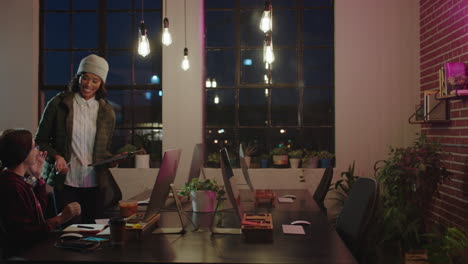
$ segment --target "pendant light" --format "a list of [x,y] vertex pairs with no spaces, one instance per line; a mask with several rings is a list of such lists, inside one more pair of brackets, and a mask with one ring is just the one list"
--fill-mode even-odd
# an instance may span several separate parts
[[167,17],[167,0],[165,0],[165,17],[163,21],[163,26],[162,41],[163,45],[168,46],[172,44],[172,39],[171,35],[169,31],[169,21]]
[[272,37],[270,33],[266,33],[263,50],[263,59],[266,64],[266,65],[271,66],[271,65],[275,59],[273,48]]
[[181,65],[182,69],[185,71],[186,71],[190,68],[190,64],[188,58],[187,38],[186,21],[186,0],[184,0],[184,14],[185,32],[185,47],[183,53],[184,54],[183,59]]
[[144,0],[142,0],[142,19],[139,26],[138,43],[138,54],[139,54],[144,57],[145,57],[150,53],[150,49],[149,42],[147,35],[147,31],[146,27],[144,23],[144,10],[143,5],[144,7]]
[[264,9],[261,19],[259,28],[265,33],[271,31],[272,31],[272,6],[270,0],[266,0],[265,2]]

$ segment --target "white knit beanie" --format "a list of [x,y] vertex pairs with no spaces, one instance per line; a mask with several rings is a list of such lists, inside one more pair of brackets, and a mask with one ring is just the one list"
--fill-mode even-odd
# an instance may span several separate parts
[[95,75],[99,76],[104,83],[106,82],[106,79],[109,68],[107,61],[103,58],[99,56],[92,54],[81,60],[79,67],[77,71],[77,74],[81,74],[82,72],[86,72],[95,74]]

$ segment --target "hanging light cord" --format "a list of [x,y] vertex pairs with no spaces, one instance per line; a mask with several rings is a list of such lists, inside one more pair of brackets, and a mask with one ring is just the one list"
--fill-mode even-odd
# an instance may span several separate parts
[[142,15],[142,21],[144,21],[144,0],[142,0],[142,7],[141,11]]
[[187,37],[186,22],[186,0],[184,0],[184,16],[185,32],[185,47],[187,47]]
[[165,0],[165,17],[167,17],[167,0]]

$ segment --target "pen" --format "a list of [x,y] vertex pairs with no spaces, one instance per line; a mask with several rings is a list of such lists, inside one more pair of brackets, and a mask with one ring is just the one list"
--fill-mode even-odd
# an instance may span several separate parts
[[94,227],[79,225],[78,224],[77,228],[92,229],[94,229]]

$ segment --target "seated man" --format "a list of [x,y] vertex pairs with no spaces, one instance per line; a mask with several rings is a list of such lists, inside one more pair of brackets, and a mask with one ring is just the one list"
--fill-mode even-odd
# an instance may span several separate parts
[[47,200],[46,185],[41,176],[41,172],[46,154],[41,152],[35,145],[32,135],[29,131],[20,129],[11,129],[3,132],[0,136],[0,167],[4,169],[0,171],[0,222],[2,226],[2,234],[4,245],[4,256],[7,257],[16,254],[22,249],[47,236],[47,233],[58,225],[65,223],[81,213],[81,206],[76,202],[68,204],[60,214],[54,217],[47,219],[44,218],[44,212],[47,207]]

